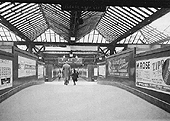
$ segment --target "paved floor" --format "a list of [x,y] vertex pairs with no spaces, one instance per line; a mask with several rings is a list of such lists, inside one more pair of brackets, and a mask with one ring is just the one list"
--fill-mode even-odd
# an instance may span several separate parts
[[41,85],[32,86],[21,91],[12,96],[0,104],[0,121],[170,121],[170,114],[159,108],[126,91],[113,86],[103,85],[97,85],[96,82],[91,82],[79,81],[75,87],[72,82],[67,86],[61,81],[59,82],[55,81],[53,82],[47,82]]

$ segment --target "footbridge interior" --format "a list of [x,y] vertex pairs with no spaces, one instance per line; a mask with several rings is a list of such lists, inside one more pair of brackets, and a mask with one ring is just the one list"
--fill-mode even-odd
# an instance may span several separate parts
[[[30,117],[35,120],[83,120],[87,121],[100,120],[156,120],[170,120],[170,102],[170,35],[170,0],[127,0],[99,0],[19,0],[1,0],[0,3],[0,119],[7,120],[29,120]],[[74,87],[71,79],[68,86],[63,86],[63,76],[60,81],[57,74],[62,70],[62,66],[66,62],[79,73],[78,84]],[[53,106],[57,107],[55,110]]]

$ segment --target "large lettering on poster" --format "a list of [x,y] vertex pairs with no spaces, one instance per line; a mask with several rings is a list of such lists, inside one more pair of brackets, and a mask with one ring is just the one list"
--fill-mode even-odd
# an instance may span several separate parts
[[36,75],[36,60],[33,60],[25,57],[19,56],[18,57],[18,78],[23,77],[33,76]]
[[129,63],[129,57],[130,53],[126,54],[119,56],[111,58],[108,59],[108,69],[109,75],[121,77],[129,77],[129,73],[128,69]]
[[142,60],[136,61],[136,86],[143,88],[144,88],[161,92],[165,93],[170,94],[170,61],[170,57],[163,57],[161,58],[157,58],[145,60]]
[[12,61],[10,60],[0,59],[0,90],[7,88],[12,87],[12,80],[13,82],[12,77]]

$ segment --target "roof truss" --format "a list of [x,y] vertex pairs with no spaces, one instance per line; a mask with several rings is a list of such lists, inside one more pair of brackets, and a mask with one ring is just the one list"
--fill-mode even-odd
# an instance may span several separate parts
[[[36,41],[37,38],[41,36],[44,32],[50,28],[57,34],[64,39],[64,43],[72,44],[77,45],[75,44],[80,44],[80,40],[85,39],[85,35],[89,34],[93,30],[97,30],[100,34],[106,41],[107,44],[114,45],[118,42],[126,38],[144,27],[153,21],[169,12],[170,10],[169,8],[162,8],[169,5],[169,0],[165,0],[161,1],[161,3],[157,0],[155,0],[153,5],[153,0],[144,0],[142,1],[130,0],[127,2],[124,0],[115,1],[107,0],[82,0],[81,3],[76,0],[71,0],[67,3],[76,1],[78,6],[83,4],[87,6],[87,10],[75,11],[72,10],[68,11],[62,10],[61,8],[65,1],[66,0],[44,1],[37,0],[31,1],[33,0],[28,1],[22,0],[23,1],[17,0],[13,0],[13,2],[6,2],[7,0],[4,3],[0,1],[0,22],[6,26],[17,35],[19,36],[28,43]],[[107,6],[106,12],[96,11],[88,11],[88,6],[90,2],[96,3],[97,6],[99,2]],[[69,38],[75,35],[76,39],[73,43]],[[104,43],[102,42],[96,42],[94,38],[90,43],[98,44],[95,43]],[[138,38],[139,34],[136,34],[134,38]],[[146,43],[142,40],[139,41],[144,44]],[[41,42],[44,42],[44,39],[41,39]],[[159,42],[163,42],[160,39]],[[55,44],[52,41],[51,44]],[[84,41],[81,41],[81,45]],[[49,38],[52,40],[53,37]],[[90,35],[88,37],[90,40]],[[131,43],[136,43],[134,41]],[[165,38],[161,38],[164,39],[165,42]]]

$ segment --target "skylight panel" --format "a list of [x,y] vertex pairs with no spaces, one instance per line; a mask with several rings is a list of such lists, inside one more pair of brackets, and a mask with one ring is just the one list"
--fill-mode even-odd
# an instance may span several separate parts
[[70,15],[65,12],[61,11],[57,11],[59,12],[59,15],[63,16],[65,18],[70,18]]
[[147,14],[151,15],[154,14],[145,8],[141,7],[139,8],[141,9],[147,13]]
[[[8,17],[16,14],[16,10],[24,9],[24,5],[27,5],[25,4],[19,4],[21,5],[16,5],[10,9],[9,8],[9,13],[7,14],[8,13],[2,14],[6,16],[4,17],[7,18]],[[22,8],[22,6],[23,6],[23,7]]]
[[39,37],[34,40],[40,42],[42,41],[41,36],[40,35]]
[[[127,22],[133,25],[133,26],[137,25],[135,23],[137,22],[128,17],[127,19],[127,16],[123,15],[122,12],[121,12],[117,10],[116,10],[119,14],[116,13],[118,17],[119,15],[121,21],[123,18],[124,22]],[[133,21],[133,22],[132,23],[132,21]]]
[[123,44],[126,39],[122,39],[122,40],[117,43],[119,44]]
[[[140,20],[139,19],[135,17],[131,14],[127,12],[122,8],[121,7],[117,7],[117,9],[121,10],[118,12],[123,15],[124,16],[125,16],[132,21],[137,24],[138,24],[139,21],[142,21]],[[132,18],[133,18],[133,19],[132,20]]]
[[54,34],[50,34],[51,38],[51,42],[55,42],[55,35]]
[[13,41],[17,41],[16,36],[15,34],[11,33],[11,37]]
[[[10,13],[10,14],[5,16],[5,18],[7,18],[7,20],[13,20],[13,18],[19,17],[17,17],[23,14],[23,10],[24,10],[24,13],[30,13],[30,11],[27,8],[28,6],[25,6],[26,8],[23,9],[23,8],[18,9],[16,11],[12,11],[12,13]],[[30,8],[34,7],[34,6],[31,6]],[[9,15],[11,15],[10,17]],[[25,10],[24,10],[25,9]]]
[[4,41],[8,41],[6,37],[2,36],[2,40]]
[[7,36],[7,40],[9,41],[13,41],[11,37],[9,36]]
[[[102,38],[102,42],[100,43],[107,43],[106,39],[104,38]],[[109,42],[108,41],[108,43],[109,43]]]
[[3,36],[5,36],[4,32],[2,31],[4,30],[0,31],[0,35]]
[[106,41],[105,37],[104,39],[103,37],[103,43],[111,43],[107,41]]
[[9,31],[5,31],[4,29],[4,32],[6,36],[10,36],[10,35]]
[[3,32],[3,30],[1,26],[0,27],[0,32]]
[[88,41],[88,36],[86,34],[84,41],[86,44]]
[[81,14],[82,18],[84,18],[88,12],[86,11]]
[[[4,12],[9,9],[13,6],[15,5],[12,4],[6,4],[9,5],[3,8],[3,6],[1,7],[0,5],[1,10],[0,8],[0,12]],[[2,5],[3,5],[3,4],[2,3]]]
[[128,41],[128,43],[133,43],[133,42],[135,38],[135,36],[134,33]]
[[60,38],[59,35],[56,34],[55,38],[56,42],[60,42]]
[[[0,15],[4,16],[6,14],[10,13],[12,11],[10,9],[5,11]],[[9,8],[14,7],[12,6],[14,5],[10,5],[10,6],[7,7]]]
[[156,12],[158,10],[154,8],[147,8],[154,12]]
[[49,33],[53,34],[52,33],[54,34],[54,31],[53,31],[50,29],[49,28]]
[[89,40],[87,41],[92,42],[93,38],[93,35],[90,34],[89,36]]
[[93,30],[89,33],[93,35],[94,31],[95,30]]
[[138,34],[136,38],[133,43],[138,43],[141,37],[143,37],[140,35],[142,34],[138,32]]
[[[12,4],[9,2],[4,2],[6,3],[0,4],[0,8],[2,8],[6,6]],[[0,12],[2,12],[1,10]]]
[[83,42],[84,37],[83,39],[82,37],[79,41],[79,42]]
[[[112,10],[112,14],[111,12],[109,13],[111,16],[111,18],[114,17],[114,20],[120,24],[123,24],[130,27],[135,26],[135,24],[131,22],[130,21],[125,19],[126,18],[121,17],[120,15],[113,11]],[[128,24],[131,23],[132,23],[132,25]],[[108,10],[107,13],[109,12]]]
[[102,38],[103,38],[100,34],[98,38],[98,43],[102,43]]
[[41,36],[41,40],[44,41],[45,41],[46,37],[45,38],[45,34],[44,32]]
[[51,40],[51,35],[46,33],[46,38],[47,42],[50,42]]
[[54,6],[60,10],[61,10],[61,5],[60,4],[54,5],[53,3]]
[[21,14],[20,12],[20,16],[16,16],[16,18],[10,20],[11,24],[13,21],[13,23],[17,23],[15,21],[18,19],[22,20],[27,18],[32,15],[38,14],[39,13],[36,9],[35,11],[37,12],[32,13],[31,11]]
[[47,29],[45,33],[49,33],[47,34],[51,33],[49,28],[48,31]]
[[68,25],[69,22],[68,21],[70,20],[66,19],[65,19],[56,15],[53,15],[48,12],[47,11],[47,15],[46,13],[48,19],[51,19],[57,21],[61,23],[63,23],[67,25]]
[[[62,11],[61,9],[62,8],[56,5],[51,5],[49,6],[50,8],[49,7],[50,11],[52,11],[56,14],[65,18],[69,18],[70,17],[70,13],[66,11]],[[51,9],[52,6],[54,9]],[[55,6],[55,7],[54,8],[54,6]]]
[[135,15],[143,20],[146,19],[144,17],[140,16],[140,15],[129,8],[128,7],[124,7],[124,8]]
[[[31,6],[30,5],[32,4],[23,3],[21,4],[17,3],[15,7],[10,10],[13,11],[14,11],[25,5]],[[25,8],[24,6],[23,9]]]
[[145,14],[145,13],[134,7],[130,7],[137,12],[145,17],[147,17],[149,16]]
[[19,13],[20,13],[29,12],[27,11],[31,12],[36,9],[37,9],[38,11],[37,6],[30,4],[26,5],[28,6],[24,6],[24,7],[19,9],[14,12]]
[[67,42],[64,38],[60,36],[61,43],[62,42]]
[[98,41],[98,35],[94,35],[93,42],[93,43],[97,43]]
[[98,34],[100,33],[96,30],[93,30],[96,32],[93,34]]

